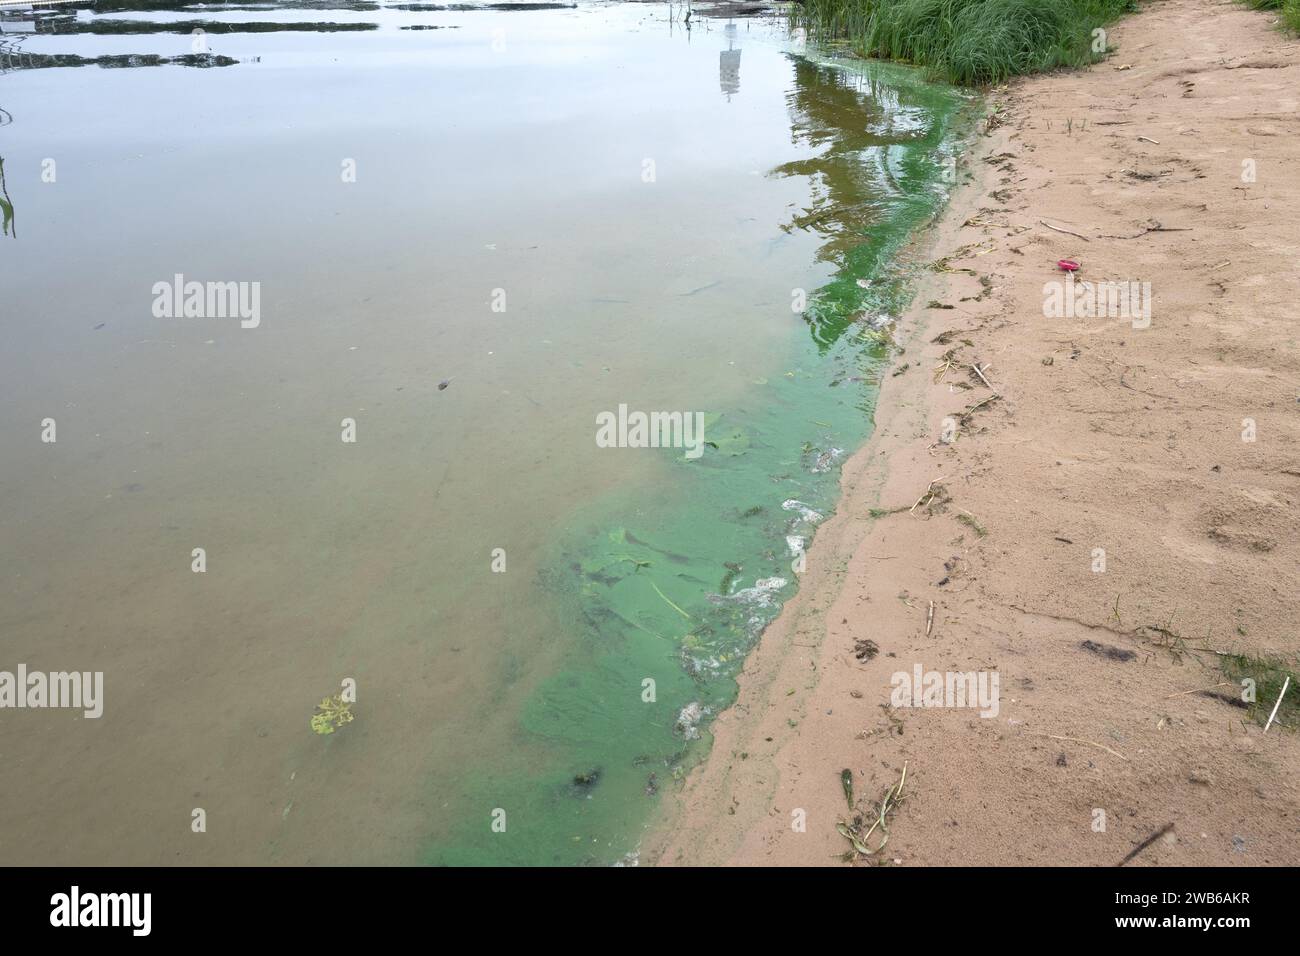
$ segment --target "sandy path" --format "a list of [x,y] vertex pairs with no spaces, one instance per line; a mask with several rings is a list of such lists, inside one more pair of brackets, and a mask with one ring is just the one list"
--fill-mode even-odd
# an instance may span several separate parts
[[[937,274],[898,331],[904,351],[882,392],[874,438],[845,468],[842,509],[817,535],[802,589],[747,663],[738,704],[717,720],[713,757],[687,781],[671,824],[646,844],[644,858],[664,863],[829,864],[847,848],[834,826],[846,813],[839,772],[852,767],[857,793],[879,796],[908,762],[908,799],[892,823],[887,858],[906,864],[1113,864],[1166,823],[1175,827],[1131,864],[1300,864],[1300,743],[1291,730],[1262,730],[1229,702],[1186,692],[1221,682],[1214,656],[1186,646],[1295,654],[1299,647],[1300,362],[1295,304],[1300,298],[1300,43],[1271,27],[1274,17],[1222,0],[1155,0],[1111,31],[1112,57],[1088,71],[1021,80],[991,95],[1000,112],[965,159],[974,181],[961,190],[927,254],[975,272]],[[1150,282],[1153,301],[1148,329],[1125,318],[1044,318],[1044,283],[1060,279],[1058,258],[1080,258],[1082,279]],[[997,671],[1002,692],[996,718],[963,708],[888,709],[892,674],[920,665],[941,671]],[[974,411],[953,443],[941,443],[945,421],[993,394],[966,366],[980,362],[1001,397]],[[870,508],[909,508],[938,477],[946,492],[914,512],[871,518]],[[1120,661],[1081,647],[1086,640],[1136,655]],[[880,654],[860,662],[853,651],[858,641],[875,641]],[[934,370],[950,351],[956,365],[936,383]],[[1254,160],[1256,181],[1243,182],[1243,161]],[[1254,420],[1255,441],[1243,441],[1243,419]],[[794,810],[806,811],[806,832],[792,826]],[[1105,549],[1105,571],[1094,571],[1096,548]],[[1044,228],[1043,219],[1088,241]]]

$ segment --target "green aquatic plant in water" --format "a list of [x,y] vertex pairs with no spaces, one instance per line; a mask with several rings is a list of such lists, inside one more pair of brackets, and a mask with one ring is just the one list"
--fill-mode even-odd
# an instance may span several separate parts
[[351,711],[351,703],[344,700],[341,694],[337,694],[331,697],[324,698],[316,707],[317,713],[312,716],[310,722],[311,729],[318,735],[327,735],[332,734],[340,727],[353,721],[354,717]]

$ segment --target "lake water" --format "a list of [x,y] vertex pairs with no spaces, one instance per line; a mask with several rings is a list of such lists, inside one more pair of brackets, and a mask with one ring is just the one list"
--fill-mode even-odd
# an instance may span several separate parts
[[[202,5],[102,0],[92,8],[0,17],[0,156],[10,221],[0,239],[0,582],[0,670],[104,672],[103,717],[66,709],[0,710],[6,798],[0,806],[0,864],[630,863],[665,791],[707,752],[708,719],[732,699],[742,658],[797,585],[798,553],[836,502],[839,464],[866,436],[885,349],[877,327],[906,302],[909,269],[898,253],[939,207],[965,98],[904,68],[835,61],[809,51],[778,17],[727,20],[651,2],[508,10],[355,2]],[[597,417],[620,408],[700,414],[704,443],[692,448],[600,447]],[[315,704],[355,685],[354,720],[327,736],[311,732]],[[246,309],[201,296],[184,309],[187,283],[237,283]]]

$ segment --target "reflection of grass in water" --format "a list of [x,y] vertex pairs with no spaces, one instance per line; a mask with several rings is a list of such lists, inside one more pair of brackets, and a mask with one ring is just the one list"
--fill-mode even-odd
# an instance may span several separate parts
[[157,67],[170,65],[197,68],[223,67],[237,65],[240,61],[228,56],[213,54],[188,54],[170,57],[157,54],[124,54],[83,57],[77,54],[48,54],[24,53],[21,59],[16,59],[7,66],[12,70],[26,70],[96,66],[107,69]]
[[50,31],[54,35],[68,34],[87,35],[191,35],[197,31],[211,35],[282,32],[313,32],[320,33],[373,31],[378,29],[377,23],[292,22],[229,22],[197,19],[165,22],[122,20],[101,20],[97,21],[75,20],[54,22]]
[[[805,316],[814,339],[825,352],[860,318],[882,321],[898,314],[909,299],[902,276],[897,273],[898,255],[938,206],[937,172],[952,155],[952,113],[956,104],[953,92],[924,84],[916,71],[887,64],[831,62],[802,57],[793,59],[797,85],[788,97],[795,140],[820,149],[815,155],[781,165],[772,175],[808,177],[814,189],[813,207],[783,228],[811,229],[826,238],[817,258],[837,265],[837,275],[810,298]],[[868,289],[859,284],[859,279],[870,279]]]
[[3,233],[6,237],[11,235],[16,239],[16,225],[14,221],[14,211],[12,203],[8,195],[4,172],[4,160],[0,157],[0,216],[2,216]]

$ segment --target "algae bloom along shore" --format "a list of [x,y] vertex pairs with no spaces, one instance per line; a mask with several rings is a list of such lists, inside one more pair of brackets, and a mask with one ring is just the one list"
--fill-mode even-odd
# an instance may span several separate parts
[[[1148,12],[1129,0],[812,0],[798,4],[617,2],[428,4],[369,0],[213,4],[166,0],[90,0],[0,13],[0,258],[7,348],[0,353],[4,501],[0,508],[2,672],[40,675],[41,690],[0,681],[9,791],[0,808],[0,863],[12,865],[624,866],[645,863],[949,864],[962,858],[949,835],[1016,803],[1006,778],[1130,760],[1141,715],[1098,692],[1138,658],[1210,656],[1195,688],[1160,670],[1159,733],[1199,719],[1177,707],[1225,694],[1250,754],[1294,740],[1294,646],[1260,639],[1259,616],[1289,613],[1277,590],[1235,600],[1260,560],[1276,576],[1295,548],[1275,527],[1283,462],[1232,494],[1210,488],[1232,456],[1168,467],[1203,480],[1159,517],[1087,496],[1120,478],[1066,470],[1109,464],[1137,484],[1156,466],[1146,440],[1189,441],[1176,392],[1253,367],[1273,391],[1264,409],[1222,406],[1252,450],[1294,427],[1280,418],[1286,332],[1234,365],[1229,337],[1171,329],[1160,279],[1155,241],[1191,241],[1198,180],[1222,174],[1220,158],[1170,145],[1199,135],[1183,101],[1213,80],[1176,73],[1177,51],[1140,45],[1183,24],[1184,0]],[[1111,815],[1112,841],[1056,803],[1023,852],[989,850],[980,863],[1098,862],[1173,845],[1154,817],[1179,804],[1148,780],[1109,769],[1052,786]],[[1201,269],[1211,302],[1256,284],[1239,248],[1220,245]],[[1249,79],[1296,62],[1286,0],[1266,29],[1274,47],[1230,67]],[[1290,143],[1288,73],[1250,124],[1255,143]],[[1166,607],[1181,588],[1239,606],[1204,632]],[[1191,564],[1146,565],[1112,535],[1131,521]],[[1107,150],[1128,150],[1117,168],[1087,167],[1095,217],[1058,171]],[[1105,312],[1107,283],[1140,289],[1144,325]],[[1095,105],[1133,96],[1133,70],[1170,89],[1122,115]],[[1057,113],[1068,80],[1105,85],[1087,111]],[[1184,741],[1159,779],[1213,777]],[[1233,176],[1279,168],[1264,147],[1232,159]],[[1267,14],[1235,4],[1223,16],[1248,38]],[[1207,824],[1203,863],[1236,846]],[[1242,194],[1277,217],[1297,196]],[[1138,428],[1116,404],[1132,398],[1158,419]],[[1087,679],[1036,712],[1045,685]],[[1157,353],[1184,371],[1153,380]]]

